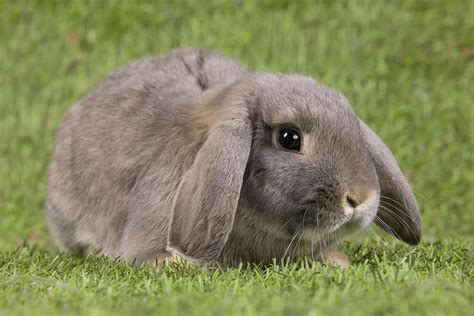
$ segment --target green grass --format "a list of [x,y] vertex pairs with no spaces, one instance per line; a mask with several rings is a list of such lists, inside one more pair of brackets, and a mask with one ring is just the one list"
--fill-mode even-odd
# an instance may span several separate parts
[[[472,309],[474,180],[474,1],[346,1],[299,1],[161,1],[157,4],[139,4],[135,1],[75,1],[65,6],[64,1],[0,0],[0,314],[111,314],[116,312],[178,314],[372,314],[468,314]],[[46,175],[54,134],[66,110],[114,69],[133,60],[161,54],[180,46],[212,48],[237,59],[252,68],[264,71],[302,73],[340,90],[348,97],[357,112],[389,145],[411,182],[421,208],[424,227],[424,240],[419,247],[412,248],[393,241],[362,235],[343,244],[355,264],[345,272],[319,264],[311,263],[270,268],[244,267],[227,271],[192,269],[188,267],[167,268],[159,273],[100,258],[80,258],[56,252],[51,242],[41,213],[46,200]]]
[[256,267],[243,267],[224,272],[219,270],[205,271],[184,266],[168,267],[158,273],[148,268],[139,269],[101,258],[76,258],[69,256],[47,254],[37,249],[22,248],[0,256],[0,263],[4,266],[0,271],[7,278],[0,286],[0,291],[6,289],[0,298],[10,309],[27,313],[34,307],[35,314],[49,314],[53,312],[112,314],[118,311],[140,315],[149,312],[166,315],[197,315],[210,314],[221,315],[240,314],[244,315],[313,314],[317,311],[331,314],[363,315],[367,313],[412,315],[416,313],[433,314],[459,314],[468,307],[470,298],[466,290],[472,270],[467,242],[449,241],[441,243],[432,243],[411,251],[406,247],[393,247],[382,250],[372,247],[345,247],[352,254],[354,266],[345,272],[318,264],[311,263],[272,267],[267,269]]

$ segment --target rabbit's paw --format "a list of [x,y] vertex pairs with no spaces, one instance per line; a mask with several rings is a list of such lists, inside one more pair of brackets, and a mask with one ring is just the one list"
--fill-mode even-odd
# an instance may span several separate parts
[[350,261],[346,254],[342,252],[336,251],[332,251],[327,254],[326,259],[330,264],[334,266],[342,269],[346,269],[350,267]]
[[173,265],[178,265],[178,264],[183,261],[177,256],[170,256],[165,258],[155,259],[155,260],[153,265],[156,270],[161,270],[166,264],[167,263]]

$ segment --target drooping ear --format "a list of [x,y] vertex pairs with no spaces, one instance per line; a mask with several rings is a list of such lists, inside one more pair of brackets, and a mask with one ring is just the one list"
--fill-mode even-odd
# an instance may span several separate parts
[[419,210],[414,196],[406,178],[401,171],[392,153],[389,149],[383,142],[361,119],[360,123],[367,146],[368,150],[371,155],[374,162],[381,189],[381,195],[380,204],[375,222],[382,228],[399,239],[409,244],[415,245],[419,243],[421,239],[421,222]]
[[191,167],[185,174],[179,185],[175,198],[169,232],[167,250],[174,254],[196,263],[204,265],[215,263],[219,257],[232,229],[235,215],[239,200],[244,174],[252,142],[252,125],[248,117],[247,110],[242,108],[230,111],[225,119],[220,121],[210,128],[207,138],[198,153]]

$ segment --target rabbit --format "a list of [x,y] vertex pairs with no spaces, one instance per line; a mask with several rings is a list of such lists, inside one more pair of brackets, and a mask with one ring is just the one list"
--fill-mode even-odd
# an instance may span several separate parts
[[415,245],[421,241],[421,220],[416,200],[392,153],[378,136],[356,116],[344,95],[307,77],[291,74],[274,74],[252,71],[233,60],[209,50],[180,48],[164,56],[134,62],[113,73],[67,112],[57,134],[48,176],[48,199],[45,216],[54,240],[61,250],[85,254],[90,248],[97,254],[141,264],[177,257],[202,266],[218,265],[230,267],[243,263],[267,263],[306,257],[319,261],[328,258],[342,239],[374,222],[389,233],[408,244]]

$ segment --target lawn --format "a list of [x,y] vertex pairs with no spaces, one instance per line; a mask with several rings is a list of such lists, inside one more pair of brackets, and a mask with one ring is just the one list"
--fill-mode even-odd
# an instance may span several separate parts
[[[474,123],[474,1],[159,1],[147,4],[135,1],[56,1],[0,0],[0,314],[86,314],[97,315],[128,313],[217,315],[358,314],[471,314],[474,307],[473,301]],[[42,214],[46,198],[47,168],[55,132],[65,111],[77,100],[100,82],[110,71],[133,60],[161,54],[180,46],[212,48],[237,59],[249,67],[263,71],[305,74],[341,91],[347,96],[356,111],[389,145],[412,185],[422,212],[424,239],[418,247],[405,246],[373,228],[341,244],[354,264],[347,272],[312,262],[273,267],[245,266],[227,271],[168,266],[158,273],[147,267],[138,268],[104,258],[82,258],[59,253],[52,244]]]

